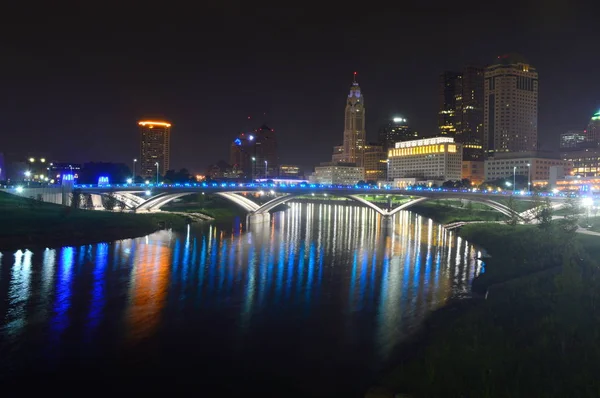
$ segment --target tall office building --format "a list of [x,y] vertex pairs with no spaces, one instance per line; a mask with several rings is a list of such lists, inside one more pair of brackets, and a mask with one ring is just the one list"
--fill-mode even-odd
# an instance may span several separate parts
[[[348,97],[345,110],[345,119],[343,141],[343,161],[347,163],[355,163],[358,167],[362,167],[364,147],[366,143],[365,116],[364,98],[361,93],[360,87],[356,79],[356,71],[353,82]],[[336,158],[339,160],[339,156]]]
[[486,155],[490,156],[498,152],[521,152],[536,151],[538,147],[538,133],[537,129],[538,109],[538,74],[535,68],[530,65],[520,57],[515,55],[499,56],[496,63],[485,68],[484,79],[484,148]]
[[483,69],[475,66],[466,66],[462,73],[454,72],[444,72],[440,77],[440,87],[438,121],[439,135],[444,136],[451,136],[459,143],[463,144],[463,156],[465,160],[471,161],[482,160],[483,156],[483,97],[484,93],[483,84]]
[[456,138],[458,142],[463,144],[463,160],[468,161],[472,161],[483,160],[483,116],[484,94],[484,73],[482,68],[472,66],[468,66],[463,69],[462,77],[460,81],[460,89],[456,98],[457,120],[457,131]]
[[232,143],[230,149],[230,162],[233,167],[242,171],[245,177],[250,178],[276,177],[279,170],[278,148],[275,130],[263,124],[260,128],[248,133],[240,133]]
[[439,101],[438,124],[438,133],[443,136],[450,136],[454,138],[456,134],[457,116],[457,103],[456,99],[460,92],[462,75],[457,72],[452,72],[446,71],[440,75],[439,86]]
[[585,131],[586,138],[586,142],[589,146],[596,147],[600,146],[600,110],[594,114],[589,122],[587,127]]
[[170,132],[171,124],[163,121],[139,121],[138,124],[140,129],[141,141],[140,166],[140,175],[144,177],[156,176],[157,172],[157,162],[158,164],[158,173],[163,174],[170,168]]
[[384,147],[386,153],[388,149],[393,148],[396,142],[399,142],[413,140],[418,138],[418,133],[410,128],[406,118],[399,117],[395,117],[379,130],[378,137],[379,144]]

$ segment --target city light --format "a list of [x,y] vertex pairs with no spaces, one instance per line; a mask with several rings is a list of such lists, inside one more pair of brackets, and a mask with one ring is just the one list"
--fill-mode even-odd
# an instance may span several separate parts
[[253,135],[249,135],[249,140],[252,141],[254,140],[254,136]]
[[401,117],[394,117],[393,120],[393,122],[398,123],[402,122],[406,122],[407,120]]
[[151,181],[147,180],[145,182],[146,185],[150,184],[150,182]]
[[132,178],[128,178],[127,180],[127,184],[131,184],[133,181],[133,179]]
[[594,206],[593,205],[593,199],[590,197],[586,197],[582,198],[582,205],[588,207]]
[[25,171],[24,173],[25,177],[29,178],[30,176],[31,178],[31,171]]
[[161,121],[140,121],[137,123],[141,126],[145,126],[147,125],[152,126],[158,126],[171,127],[171,124],[167,122]]
[[21,186],[17,186],[15,189],[17,193],[22,193],[23,191],[23,187]]
[[31,157],[33,158],[29,158],[29,162],[34,163],[35,162],[35,158]]
[[150,196],[151,195],[151,191],[150,190],[146,190],[145,193],[146,196]]
[[41,158],[40,161],[43,163],[45,163],[46,159],[45,158]]

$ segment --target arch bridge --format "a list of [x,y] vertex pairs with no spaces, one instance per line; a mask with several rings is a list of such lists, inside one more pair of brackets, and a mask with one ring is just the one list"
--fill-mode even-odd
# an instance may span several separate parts
[[[510,192],[486,192],[456,189],[446,189],[438,188],[396,189],[389,187],[369,187],[313,184],[304,183],[294,184],[286,184],[250,183],[246,184],[234,183],[199,183],[197,184],[131,184],[98,186],[94,185],[80,185],[74,186],[84,193],[103,195],[111,194],[127,207],[137,212],[146,212],[159,211],[162,206],[176,199],[195,193],[204,193],[217,195],[241,207],[247,214],[249,223],[261,223],[270,221],[270,212],[278,206],[296,198],[311,195],[328,195],[350,199],[372,209],[385,218],[390,218],[399,211],[408,209],[418,203],[429,200],[444,199],[460,199],[483,204],[509,217],[515,216],[524,222],[531,210],[521,213],[516,212],[498,200],[510,197]],[[359,195],[395,195],[408,196],[410,200],[392,209],[383,208],[367,200]],[[247,194],[254,194],[258,192],[267,193],[276,196],[265,203],[259,204],[248,198]],[[567,198],[563,195],[547,194],[548,198],[557,206]],[[530,194],[514,195],[518,200],[532,200]]]

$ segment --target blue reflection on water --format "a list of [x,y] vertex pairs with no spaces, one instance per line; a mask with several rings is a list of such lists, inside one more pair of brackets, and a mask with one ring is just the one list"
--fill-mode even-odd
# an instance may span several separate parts
[[67,312],[71,305],[71,294],[72,271],[74,260],[74,247],[65,247],[61,249],[60,262],[58,268],[58,276],[54,307],[54,316],[51,322],[52,336],[55,341],[60,338],[60,336],[68,326],[69,321]]
[[102,311],[105,301],[104,275],[108,260],[108,253],[109,245],[105,243],[97,244],[96,250],[95,265],[93,276],[94,280],[92,290],[92,299],[90,307],[88,326],[88,333],[92,333],[101,322]]

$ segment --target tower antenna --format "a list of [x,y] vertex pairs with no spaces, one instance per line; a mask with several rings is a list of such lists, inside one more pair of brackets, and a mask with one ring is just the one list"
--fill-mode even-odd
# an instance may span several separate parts
[[353,75],[353,83],[357,83],[356,80],[357,74],[356,70]]

